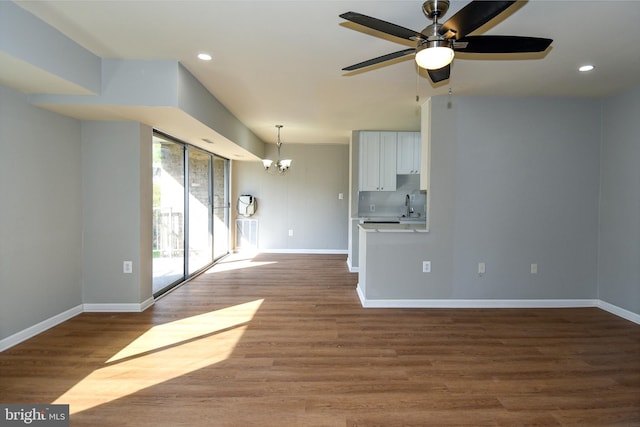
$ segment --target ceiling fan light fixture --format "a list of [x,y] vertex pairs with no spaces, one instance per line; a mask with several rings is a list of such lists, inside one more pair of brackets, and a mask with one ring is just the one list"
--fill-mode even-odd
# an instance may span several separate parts
[[430,70],[436,70],[444,67],[450,64],[454,57],[454,52],[450,45],[450,41],[446,40],[432,40],[424,43],[419,46],[415,56],[415,61],[419,67]]

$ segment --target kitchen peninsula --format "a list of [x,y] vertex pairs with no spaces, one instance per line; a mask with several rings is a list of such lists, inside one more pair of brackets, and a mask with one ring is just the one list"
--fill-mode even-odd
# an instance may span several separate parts
[[392,266],[405,265],[409,264],[415,266],[421,265],[424,252],[423,248],[426,235],[428,231],[425,223],[386,224],[376,223],[359,224],[359,281],[357,291],[363,306],[368,301],[372,301],[389,298],[389,292],[392,288],[394,295],[402,295],[402,287],[407,284],[401,282],[404,275]]

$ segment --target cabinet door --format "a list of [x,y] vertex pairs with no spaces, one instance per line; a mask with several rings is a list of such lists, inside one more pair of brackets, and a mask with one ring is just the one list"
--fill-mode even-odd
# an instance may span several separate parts
[[421,136],[420,132],[412,132],[413,136],[414,145],[413,146],[413,171],[412,173],[416,174],[420,174],[421,166]]
[[397,174],[403,175],[420,173],[420,159],[421,147],[420,132],[398,132],[397,141]]
[[397,132],[397,174],[403,175],[415,173],[415,141],[414,132]]
[[397,132],[380,132],[380,162],[379,185],[379,191],[396,191],[397,159]]
[[380,141],[380,132],[374,132],[360,131],[359,158],[359,191],[378,191],[379,187]]

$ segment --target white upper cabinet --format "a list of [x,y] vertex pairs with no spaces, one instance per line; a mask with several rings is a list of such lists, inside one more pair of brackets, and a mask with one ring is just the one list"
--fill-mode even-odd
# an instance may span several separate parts
[[360,154],[359,171],[359,191],[396,191],[396,185],[397,132],[377,131],[361,131],[359,139],[360,144],[359,149]]
[[397,174],[403,175],[410,174],[420,174],[421,144],[420,132],[397,132]]

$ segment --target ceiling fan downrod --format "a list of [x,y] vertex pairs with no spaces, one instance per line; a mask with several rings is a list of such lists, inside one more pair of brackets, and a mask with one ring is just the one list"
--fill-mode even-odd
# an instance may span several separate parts
[[444,47],[452,49],[452,43],[440,32],[443,25],[438,22],[438,19],[444,16],[448,10],[450,4],[449,0],[428,0],[423,3],[422,8],[423,12],[433,23],[424,28],[420,33],[425,37],[419,40],[417,51],[430,48],[439,47]]
[[450,3],[449,0],[427,0],[422,4],[422,9],[425,15],[435,23],[437,23],[437,19],[445,15],[449,8]]

